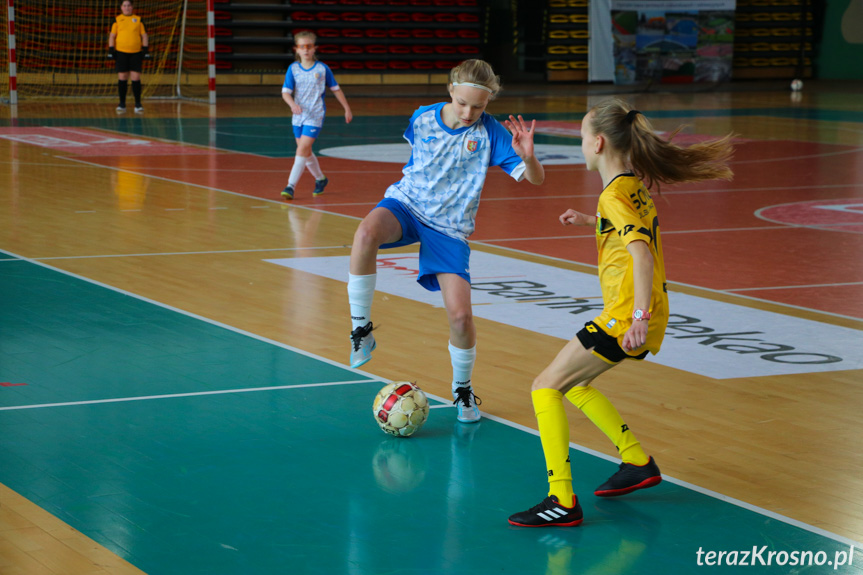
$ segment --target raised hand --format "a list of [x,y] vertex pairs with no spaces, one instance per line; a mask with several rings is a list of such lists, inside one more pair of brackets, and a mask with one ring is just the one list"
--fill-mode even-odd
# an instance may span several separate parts
[[513,136],[512,145],[513,150],[523,159],[529,158],[534,156],[534,133],[536,121],[532,120],[529,127],[520,114],[517,118],[510,114],[509,119],[504,121],[504,124]]

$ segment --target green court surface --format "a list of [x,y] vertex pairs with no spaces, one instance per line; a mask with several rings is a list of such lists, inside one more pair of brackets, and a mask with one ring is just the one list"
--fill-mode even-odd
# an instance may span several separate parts
[[[0,254],[0,481],[148,573],[156,575],[382,574],[530,574],[807,573],[863,573],[863,555],[848,541],[721,498],[672,480],[614,501],[594,497],[591,490],[617,469],[614,462],[572,446],[571,457],[586,521],[578,528],[518,529],[507,524],[508,515],[539,503],[547,488],[539,439],[533,432],[491,417],[474,426],[458,424],[449,403],[434,397],[429,421],[416,437],[402,439],[386,437],[372,421],[371,402],[382,381],[368,374],[5,254]],[[709,552],[734,552],[717,565]]]

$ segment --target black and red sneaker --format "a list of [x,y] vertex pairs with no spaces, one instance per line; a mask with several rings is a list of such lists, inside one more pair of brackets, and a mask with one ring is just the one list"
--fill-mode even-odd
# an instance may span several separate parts
[[508,519],[511,525],[530,527],[559,526],[577,526],[583,522],[583,512],[576,496],[573,496],[573,507],[566,507],[560,504],[556,496],[552,495],[546,498],[539,504],[526,511],[514,514]]
[[617,472],[595,490],[594,495],[602,497],[611,497],[624,495],[636,490],[652,487],[659,484],[662,480],[660,470],[651,456],[648,462],[642,466],[626,463],[621,463]]

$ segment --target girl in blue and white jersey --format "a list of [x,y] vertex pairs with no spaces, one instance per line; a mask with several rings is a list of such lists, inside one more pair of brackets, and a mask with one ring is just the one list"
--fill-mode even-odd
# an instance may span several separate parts
[[282,89],[282,96],[293,112],[292,124],[297,146],[296,154],[287,185],[281,194],[287,200],[293,200],[296,185],[306,167],[316,180],[313,196],[317,197],[323,193],[328,181],[321,170],[317,159],[311,149],[322,128],[326,109],[324,97],[327,86],[345,110],[346,123],[352,122],[352,113],[345,96],[336,81],[329,67],[316,59],[316,35],[309,31],[301,31],[294,36],[295,48],[297,61],[289,66]]
[[420,107],[412,116],[404,136],[411,146],[411,157],[403,169],[403,178],[387,189],[384,199],[362,221],[355,234],[351,254],[348,290],[352,324],[351,366],[358,367],[369,361],[376,346],[370,312],[376,281],[376,257],[379,250],[420,242],[418,282],[429,291],[441,291],[449,320],[450,335],[449,348],[453,370],[452,390],[459,421],[470,423],[480,421],[479,400],[473,393],[471,379],[476,357],[476,331],[472,316],[468,238],[473,232],[482,189],[489,167],[499,166],[518,182],[525,179],[537,186],[544,181],[544,170],[534,153],[534,121],[527,125],[521,116],[517,118],[510,115],[504,126],[484,111],[500,89],[500,80],[489,64],[481,60],[467,60],[451,71],[448,86],[451,101]]

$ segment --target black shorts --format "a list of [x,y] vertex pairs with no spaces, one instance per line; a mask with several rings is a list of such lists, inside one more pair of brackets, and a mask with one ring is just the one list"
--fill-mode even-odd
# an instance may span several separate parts
[[140,73],[142,71],[143,61],[143,52],[131,53],[116,51],[115,54],[116,69],[118,73],[130,72],[131,71]]
[[610,363],[618,363],[626,359],[643,359],[648,355],[649,351],[645,351],[638,355],[628,355],[620,346],[617,340],[605,332],[595,323],[591,321],[586,323],[584,328],[577,333],[576,336],[585,348],[589,350],[593,347],[593,352],[601,357]]

